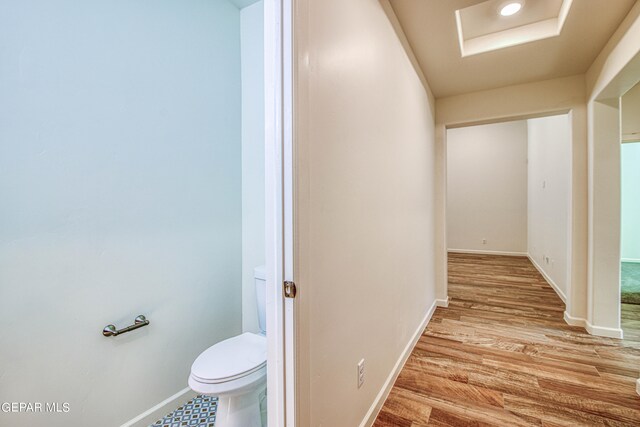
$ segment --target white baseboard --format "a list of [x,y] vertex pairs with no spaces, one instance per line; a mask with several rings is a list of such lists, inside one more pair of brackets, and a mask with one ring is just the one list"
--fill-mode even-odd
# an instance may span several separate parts
[[588,333],[592,335],[612,338],[623,339],[623,333],[622,329],[618,328],[603,327],[591,324],[589,321],[583,318],[577,318],[570,316],[565,310],[564,315],[564,319],[566,323],[573,326],[577,326],[585,328]]
[[436,299],[436,301],[435,302],[438,307],[442,307],[445,308],[449,306],[449,298],[448,295],[446,299]]
[[564,314],[564,319],[566,323],[572,326],[577,326],[582,327],[586,329],[587,325],[587,323],[586,319],[573,317],[571,316],[565,311]]
[[593,325],[587,321],[586,330],[592,335],[621,339],[623,339],[623,332],[621,328],[612,328]]
[[640,396],[640,380],[639,378],[636,382],[636,390],[637,394],[639,394]]
[[499,251],[482,250],[465,249],[447,249],[447,252],[452,253],[469,254],[492,255],[515,256],[524,257],[528,256],[528,253],[524,252]]
[[623,258],[622,257],[621,262],[630,263],[640,263],[640,259],[628,258]]
[[527,256],[531,262],[534,266],[540,273],[550,285],[565,304],[566,304],[567,299],[564,293],[557,285],[546,273],[542,267],[538,264],[532,256],[528,254]]
[[170,413],[180,406],[196,396],[197,394],[188,387],[187,387],[156,405],[143,413],[119,426],[122,427],[146,427]]
[[397,378],[404,366],[419,339],[430,320],[437,306],[444,306],[440,304],[448,304],[448,297],[447,300],[435,300],[427,312],[424,318],[418,327],[411,339],[406,346],[377,396],[360,425],[360,427],[369,427],[373,425],[389,394]]

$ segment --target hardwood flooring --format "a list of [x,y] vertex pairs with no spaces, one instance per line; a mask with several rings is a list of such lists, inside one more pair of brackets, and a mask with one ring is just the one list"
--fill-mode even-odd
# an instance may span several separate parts
[[451,254],[449,260],[449,307],[437,309],[399,376],[373,427],[480,426],[640,426],[640,399],[635,390],[640,371],[640,342],[591,336],[582,328],[567,325],[563,319],[564,304],[527,258],[483,255]]

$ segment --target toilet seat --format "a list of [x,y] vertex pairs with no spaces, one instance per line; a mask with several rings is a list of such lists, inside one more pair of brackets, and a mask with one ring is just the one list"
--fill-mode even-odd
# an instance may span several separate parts
[[244,333],[218,343],[204,351],[194,362],[191,369],[191,378],[201,384],[219,384],[234,381],[248,376],[264,369],[266,365],[267,355],[267,342],[266,337],[252,333]]
[[224,378],[218,379],[203,378],[192,373],[191,376],[194,380],[204,384],[219,384],[229,382],[246,377],[253,373],[258,371],[266,366],[266,361],[265,363],[251,370],[238,375],[228,377]]
[[233,396],[243,394],[254,390],[258,390],[266,387],[266,376],[267,368],[265,366],[260,369],[243,377],[229,381],[216,383],[206,383],[199,380],[192,375],[189,376],[188,383],[190,388],[200,394],[210,395],[219,397],[223,396]]

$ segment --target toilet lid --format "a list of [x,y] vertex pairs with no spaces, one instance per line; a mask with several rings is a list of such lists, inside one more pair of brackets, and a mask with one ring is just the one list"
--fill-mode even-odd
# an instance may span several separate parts
[[191,369],[191,375],[201,382],[214,383],[228,381],[245,376],[258,370],[266,365],[267,353],[267,342],[266,337],[252,333],[244,333],[218,343],[204,351],[194,362]]

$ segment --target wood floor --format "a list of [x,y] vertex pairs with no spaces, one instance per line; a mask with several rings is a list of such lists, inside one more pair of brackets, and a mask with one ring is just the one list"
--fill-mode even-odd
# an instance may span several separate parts
[[373,427],[476,426],[640,426],[640,399],[635,389],[640,370],[640,342],[597,337],[587,334],[583,328],[568,326],[563,319],[564,305],[527,258],[496,256],[451,254],[449,261],[449,307],[437,309],[399,376]]

